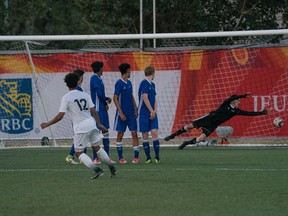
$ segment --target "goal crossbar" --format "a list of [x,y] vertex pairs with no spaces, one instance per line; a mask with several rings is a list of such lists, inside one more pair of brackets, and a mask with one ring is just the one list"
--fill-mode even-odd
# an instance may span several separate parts
[[49,41],[72,40],[114,40],[137,39],[157,39],[180,38],[191,38],[224,37],[247,36],[270,35],[283,35],[288,34],[288,29],[278,29],[276,30],[260,30],[238,31],[230,31],[208,32],[199,32],[177,33],[166,33],[144,34],[109,34],[111,35],[106,34],[96,35],[30,35],[14,36],[16,35],[10,36],[0,36],[0,41],[30,41],[28,40],[37,41]]

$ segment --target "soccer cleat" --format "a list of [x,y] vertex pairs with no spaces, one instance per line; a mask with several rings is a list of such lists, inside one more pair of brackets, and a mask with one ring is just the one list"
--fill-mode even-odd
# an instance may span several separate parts
[[91,178],[91,179],[95,179],[103,175],[104,173],[102,169],[98,167],[97,167],[95,171],[94,177],[93,175]]
[[135,158],[137,157],[133,158],[132,163],[134,164],[138,164],[140,160],[138,159],[140,158]]
[[110,162],[111,164],[115,164],[117,163],[110,158]]
[[151,158],[149,159],[147,159],[145,163],[147,164],[151,164],[152,162]]
[[93,160],[93,163],[97,165],[101,164],[101,161],[97,158]]
[[111,178],[117,174],[118,172],[117,168],[113,165],[111,165],[110,167],[109,165],[110,175],[111,173]]
[[119,159],[118,163],[121,164],[126,164],[127,162],[124,158],[120,158],[122,159]]
[[75,161],[73,156],[69,155],[68,155],[65,160],[66,160],[66,162],[76,165],[79,164],[79,163]]
[[155,162],[156,164],[160,163],[160,159],[158,158],[159,159],[155,158]]
[[170,135],[164,138],[165,141],[168,141],[175,138],[175,135],[173,134]]
[[197,142],[196,143],[196,138],[193,139],[188,141],[184,141],[181,145],[178,146],[178,149],[181,150],[187,146],[187,145],[192,144],[196,144]]

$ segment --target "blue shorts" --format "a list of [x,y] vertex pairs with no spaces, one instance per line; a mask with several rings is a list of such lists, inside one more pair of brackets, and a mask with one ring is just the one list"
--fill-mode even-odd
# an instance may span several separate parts
[[138,120],[139,132],[148,132],[154,129],[159,129],[158,122],[158,117],[156,114],[156,117],[152,120],[148,119],[150,118],[150,114],[149,116],[145,115],[144,115],[140,113],[138,118],[139,118]]
[[124,133],[126,131],[127,125],[128,127],[131,132],[133,131],[137,131],[137,123],[136,119],[134,115],[132,116],[126,116],[126,121],[122,121],[120,117],[121,116],[117,114],[115,117],[114,130],[118,132],[122,132]]
[[102,124],[103,125],[108,129],[110,128],[109,119],[108,113],[105,109],[105,111],[99,111],[97,112],[100,120]]

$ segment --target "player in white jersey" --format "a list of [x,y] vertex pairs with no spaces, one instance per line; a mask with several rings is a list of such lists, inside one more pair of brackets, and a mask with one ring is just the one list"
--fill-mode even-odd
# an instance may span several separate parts
[[[76,90],[77,84],[80,76],[75,73],[70,73],[65,76],[64,80],[69,90],[62,98],[59,113],[50,121],[41,123],[41,128],[43,129],[62,120],[66,112],[71,118],[73,123],[74,135],[73,139],[74,141],[75,154],[84,165],[89,168],[95,171],[95,175],[91,178],[95,179],[102,175],[103,175],[103,170],[95,164],[94,164],[89,156],[83,152],[84,148],[89,146],[91,144],[92,149],[96,151],[101,160],[107,164],[110,170],[111,177],[116,175],[117,171],[116,167],[112,164],[110,159],[106,152],[100,147],[99,142],[103,137],[102,133],[99,130],[107,130],[101,123],[98,115],[94,108],[94,105],[92,101],[90,96],[86,93]],[[96,127],[95,120],[99,128]]]

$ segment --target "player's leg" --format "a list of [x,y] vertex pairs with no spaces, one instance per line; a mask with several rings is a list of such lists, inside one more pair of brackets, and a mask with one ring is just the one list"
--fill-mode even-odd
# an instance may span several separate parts
[[122,143],[123,137],[127,127],[127,119],[126,121],[122,121],[120,117],[121,116],[116,116],[115,119],[114,129],[117,131],[116,146],[118,157],[118,163],[121,164],[125,164],[128,162],[124,159],[123,154],[123,145]]
[[109,136],[109,132],[105,132],[107,133],[103,133],[103,137],[104,135],[103,140],[103,145],[104,149],[109,156],[110,150],[110,143]]
[[95,164],[99,164],[97,165],[101,164],[101,162],[98,157],[97,154],[97,152],[92,149],[93,159],[93,163]]
[[207,137],[205,133],[201,133],[200,136],[197,137],[187,141],[184,141],[180,146],[179,144],[178,149],[182,150],[184,148],[188,145],[192,145],[197,144],[197,143],[202,141],[206,139]]
[[[97,152],[92,148],[93,159],[93,163],[97,164],[101,164],[101,162],[98,157]],[[102,113],[104,113],[99,111],[97,113],[99,117],[101,123],[103,124],[103,117]],[[104,144],[104,138],[103,140],[103,146]],[[105,124],[104,126],[106,127]]]
[[118,162],[121,164],[125,164],[128,162],[124,159],[123,154],[123,146],[122,142],[124,134],[124,132],[122,132],[118,131],[117,134],[116,142],[116,146],[118,157]]
[[132,163],[136,164],[139,163],[139,143],[137,131],[131,131],[133,148],[133,152],[134,156],[132,162]]
[[205,140],[217,127],[217,125],[213,124],[210,119],[210,115],[206,115],[206,116],[200,118],[194,121],[193,120],[193,125],[197,128],[202,128],[202,132],[203,131],[198,137],[191,139],[193,140],[184,141],[178,148],[178,149],[182,149],[186,146],[190,144],[197,144],[197,143]]
[[132,162],[133,163],[139,163],[139,141],[137,131],[137,121],[135,116],[133,115],[131,116],[129,116],[126,121],[127,121],[127,124],[128,128],[131,132],[133,148],[133,152],[134,156]]
[[189,123],[191,124],[186,125],[175,132],[164,138],[165,141],[168,141],[175,138],[177,136],[188,131],[189,130],[193,129],[194,127],[193,123]]
[[[110,128],[108,112],[106,110],[104,111],[98,112],[99,117],[101,122],[105,127],[107,129],[109,129]],[[108,155],[109,157],[110,150],[110,146],[109,131],[106,132],[102,131],[104,137],[103,138],[103,146],[105,151],[106,151]]]
[[155,155],[155,163],[159,163],[160,161],[160,143],[158,137],[158,129],[152,129],[151,132],[151,134],[153,142],[153,147]]
[[155,163],[159,163],[160,161],[160,144],[158,136],[158,128],[159,130],[158,123],[158,117],[156,114],[156,116],[153,120],[149,120],[150,124],[149,122],[149,130],[151,130],[151,134],[153,142],[153,147],[155,155]]
[[105,150],[98,145],[93,144],[92,149],[96,152],[97,152],[98,157],[106,164],[107,164],[108,167],[110,171],[111,177],[115,176],[118,171],[117,169],[111,161],[110,157],[108,155]]
[[111,177],[116,175],[117,171],[116,167],[115,167],[111,161],[111,160],[106,151],[102,148],[100,146],[99,142],[103,137],[102,133],[95,129],[91,132],[89,139],[90,139],[91,146],[93,150],[94,151],[95,151],[100,159],[109,167],[111,175]]
[[149,121],[149,116],[146,115],[142,113],[140,113],[139,117],[138,115],[138,120],[139,132],[143,133],[142,134],[142,143],[145,155],[146,155],[146,162],[144,162],[148,164],[152,163],[150,152],[150,146],[148,138],[148,134],[150,130]]
[[150,147],[148,137],[148,132],[142,132],[142,143],[143,147],[146,157],[146,162],[144,162],[148,164],[152,163],[150,152]]
[[74,149],[74,145],[73,143],[70,149],[69,154],[69,156],[68,154],[65,160],[69,163],[74,164],[76,165],[77,164],[80,164],[74,160],[75,150]]
[[83,152],[84,148],[88,146],[87,145],[89,142],[89,131],[88,133],[82,134],[78,134],[74,135],[74,142],[75,154],[84,165],[88,168],[92,170],[94,170],[95,173],[93,177],[90,177],[94,179],[95,179],[102,175],[103,175],[103,170],[95,164],[93,162],[89,156]]
[[103,145],[104,149],[110,158],[111,163],[115,163],[113,164],[117,163],[113,160],[111,158],[109,155],[110,151],[110,144],[109,135],[109,131],[105,133],[103,133],[103,137],[104,136],[102,140],[103,140]]

